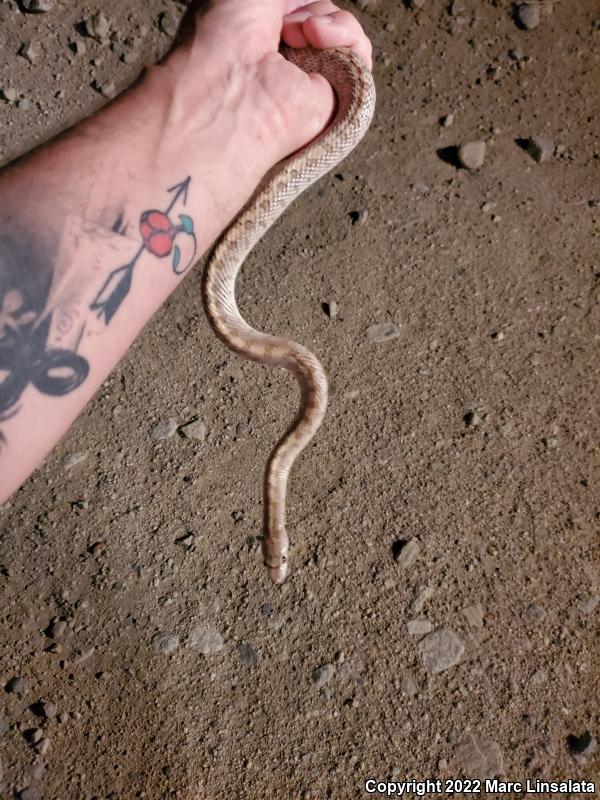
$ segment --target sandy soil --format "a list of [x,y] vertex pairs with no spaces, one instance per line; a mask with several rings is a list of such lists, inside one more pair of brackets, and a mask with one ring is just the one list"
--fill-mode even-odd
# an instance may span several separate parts
[[[509,2],[424,0],[421,11],[391,0],[364,1],[355,10],[375,42],[378,109],[371,133],[351,158],[299,201],[248,260],[238,292],[244,313],[257,327],[294,336],[320,355],[332,380],[332,402],[323,429],[295,469],[290,496],[291,578],[281,589],[270,586],[260,560],[261,474],[266,455],[293,412],[297,395],[292,379],[230,356],[210,334],[199,300],[199,268],[166,304],[59,447],[2,512],[0,536],[0,796],[59,800],[193,798],[361,798],[366,779],[487,777],[598,780],[600,720],[599,384],[600,278],[597,257],[600,206],[598,112],[600,12],[595,1],[540,3],[540,25],[529,31],[517,27]],[[144,64],[167,50],[183,7],[164,0],[103,3],[113,44],[84,37],[81,24],[102,6],[65,0],[47,14],[22,14],[13,0],[0,3],[0,86],[11,99],[0,102],[0,157],[5,163],[107,102],[103,95],[124,90]],[[155,442],[152,426],[165,419],[206,424],[205,441],[175,435]],[[451,148],[476,140],[486,141],[485,163],[476,171],[456,168]],[[516,142],[534,135],[551,138],[550,156],[540,164]],[[29,41],[39,53],[32,62],[19,51]],[[336,301],[338,316],[330,320],[321,305]]]

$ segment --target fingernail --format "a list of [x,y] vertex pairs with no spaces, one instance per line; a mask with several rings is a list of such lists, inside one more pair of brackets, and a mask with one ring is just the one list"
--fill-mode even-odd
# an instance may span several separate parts
[[307,10],[300,9],[285,16],[285,23],[291,23],[302,22],[308,19],[312,14]]
[[319,21],[324,24],[330,24],[334,22],[334,17],[331,15],[325,15],[318,17]]

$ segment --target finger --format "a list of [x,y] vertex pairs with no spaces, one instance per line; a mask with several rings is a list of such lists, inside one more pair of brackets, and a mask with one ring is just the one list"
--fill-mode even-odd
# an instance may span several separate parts
[[[370,69],[372,65],[372,46],[360,24],[351,13],[344,11],[336,11],[331,13],[312,15],[301,21],[293,21],[283,27],[282,37],[286,44],[292,47],[303,47],[310,46],[320,49],[336,47],[348,47],[358,54]],[[296,13],[303,14],[304,9]],[[319,0],[327,4],[327,0]],[[314,2],[311,6],[318,5]]]

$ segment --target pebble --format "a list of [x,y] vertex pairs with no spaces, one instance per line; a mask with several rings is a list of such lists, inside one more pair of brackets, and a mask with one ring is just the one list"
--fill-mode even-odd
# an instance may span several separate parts
[[32,64],[35,64],[39,59],[40,55],[40,51],[38,46],[33,43],[29,42],[24,42],[21,46],[18,52],[22,56]]
[[178,28],[178,18],[172,13],[167,11],[160,14],[159,19],[159,30],[168,36],[174,36]]
[[165,418],[160,420],[151,428],[150,433],[151,438],[155,441],[161,441],[172,437],[175,433],[178,427],[176,420],[169,418]]
[[492,740],[474,736],[472,733],[466,733],[456,749],[455,756],[465,774],[469,776],[482,779],[495,777],[504,773],[504,761],[502,752],[498,744]]
[[5,691],[8,693],[12,693],[17,695],[21,695],[25,694],[28,688],[28,682],[26,678],[16,676],[11,678],[5,686]]
[[81,463],[88,458],[88,452],[80,452],[78,453],[73,453],[67,454],[62,458],[60,462],[63,467],[68,470]]
[[25,98],[21,98],[17,103],[17,107],[22,110],[27,110],[30,108],[31,104],[29,99]]
[[323,302],[322,307],[324,312],[328,317],[329,319],[333,320],[337,318],[339,311],[337,301],[333,300],[328,302]]
[[428,620],[423,620],[416,619],[408,621],[407,626],[407,631],[409,635],[414,636],[423,636],[431,632],[433,627],[431,622]]
[[400,335],[400,331],[396,325],[390,322],[385,322],[383,323],[375,324],[367,328],[366,335],[368,340],[374,343],[381,343],[389,341],[396,338]]
[[43,13],[54,10],[56,4],[56,0],[21,0],[21,4],[24,9],[25,10],[32,13]]
[[529,619],[536,621],[540,621],[544,619],[546,615],[546,611],[541,607],[535,604],[530,604],[526,610],[526,614]]
[[539,3],[523,3],[516,6],[516,17],[517,21],[522,28],[529,31],[534,29],[540,24],[540,12]]
[[365,208],[360,208],[349,213],[350,218],[353,225],[360,224],[364,224],[368,217],[368,210]]
[[43,797],[41,789],[39,787],[32,785],[21,791],[18,795],[19,800],[42,800]]
[[400,687],[403,693],[410,697],[415,697],[418,693],[418,687],[415,680],[413,676],[410,672],[406,672],[402,674],[400,681]]
[[180,429],[181,434],[188,439],[204,442],[206,439],[208,430],[206,425],[201,420],[196,420],[183,425]]
[[418,645],[425,667],[430,674],[438,674],[460,663],[465,648],[463,643],[451,629],[446,628],[429,634]]
[[582,600],[580,605],[581,609],[585,614],[589,614],[593,613],[600,603],[600,596],[592,595]]
[[416,560],[420,552],[420,545],[417,539],[414,538],[409,540],[396,540],[392,546],[392,551],[394,559],[400,568],[405,570],[411,567]]
[[4,736],[9,730],[10,729],[10,725],[8,721],[5,717],[1,716],[0,717],[0,737]]
[[175,544],[182,547],[187,548],[191,547],[194,541],[195,537],[193,533],[188,533],[180,537],[175,540]]
[[50,747],[50,740],[47,738],[42,738],[39,743],[35,747],[35,749],[41,756],[45,756],[48,751]]
[[35,729],[29,729],[25,731],[23,735],[27,742],[33,746],[39,743],[44,737],[44,731],[40,728]]
[[77,665],[84,663],[92,657],[95,651],[95,647],[93,646],[86,649],[79,651],[73,659],[73,663]]
[[208,628],[200,627],[193,630],[190,634],[188,641],[188,645],[202,655],[213,655],[223,650],[224,644],[221,634],[214,628]]
[[64,619],[56,618],[52,622],[46,630],[46,634],[49,638],[58,639],[63,637],[66,631],[67,627],[67,623]]
[[163,632],[155,635],[152,640],[152,644],[155,651],[160,653],[167,654],[175,652],[179,646],[179,637],[176,633],[170,632]]
[[313,684],[315,689],[319,690],[327,684],[332,678],[334,674],[334,667],[331,663],[326,663],[314,669],[311,678]]
[[547,137],[541,136],[534,136],[527,139],[525,144],[525,148],[529,155],[539,164],[544,162],[552,157],[555,148],[553,140]]
[[236,648],[237,651],[243,664],[250,666],[255,666],[259,661],[259,655],[255,648],[249,644],[241,643]]
[[579,764],[584,764],[588,759],[597,749],[597,742],[594,736],[588,730],[580,736],[570,735],[567,738],[567,747],[570,753]]
[[18,97],[18,92],[12,87],[7,87],[2,89],[2,95],[6,101],[11,102],[15,102]]
[[110,31],[110,23],[106,16],[101,12],[98,12],[85,22],[86,32],[92,37],[100,41],[106,40]]
[[417,595],[412,605],[412,611],[415,613],[420,613],[423,607],[428,600],[432,597],[434,593],[434,589],[429,586],[423,586],[418,589]]
[[412,9],[416,10],[420,10],[424,7],[427,0],[410,0],[410,5]]
[[40,701],[32,705],[31,709],[36,715],[46,719],[53,719],[57,714],[57,708],[52,702],[46,702]]
[[483,140],[479,140],[460,145],[457,152],[459,163],[465,168],[471,170],[477,170],[482,167],[485,159],[486,151],[486,144]]
[[477,603],[462,609],[462,613],[470,627],[480,628],[483,626],[484,612],[481,603]]
[[442,127],[447,128],[451,126],[454,122],[455,116],[454,112],[452,112],[448,114],[441,118],[441,123]]
[[547,449],[556,449],[559,444],[558,438],[554,437],[546,437],[542,440],[544,444]]

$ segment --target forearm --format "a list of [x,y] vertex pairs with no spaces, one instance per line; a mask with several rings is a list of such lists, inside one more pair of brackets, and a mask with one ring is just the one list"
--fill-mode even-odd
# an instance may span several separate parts
[[[230,142],[236,123],[214,107],[214,100],[206,96],[203,107],[184,112],[185,98],[174,97],[168,69],[153,68],[137,89],[70,133],[0,175],[0,371],[0,429],[3,439],[0,455],[0,502],[5,500],[58,441],[130,345],[144,325],[247,199],[263,168],[259,158],[252,169],[238,165],[240,140]],[[152,209],[164,213],[150,215],[140,227],[141,216]]]

